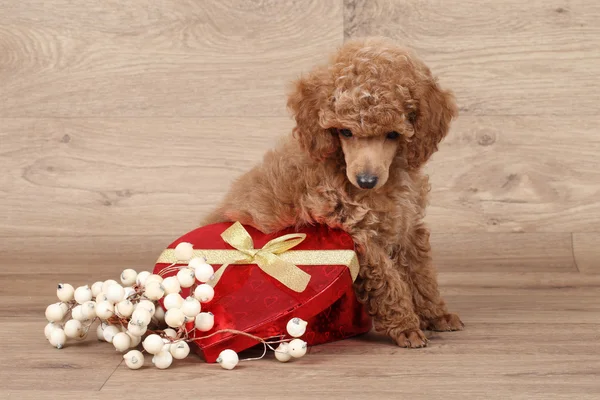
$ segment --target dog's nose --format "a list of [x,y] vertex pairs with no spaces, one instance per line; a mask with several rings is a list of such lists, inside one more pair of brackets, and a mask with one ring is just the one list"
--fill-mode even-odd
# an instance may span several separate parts
[[371,189],[376,186],[378,179],[378,177],[374,175],[366,173],[362,173],[364,174],[358,174],[356,177],[357,182],[360,188],[367,189]]

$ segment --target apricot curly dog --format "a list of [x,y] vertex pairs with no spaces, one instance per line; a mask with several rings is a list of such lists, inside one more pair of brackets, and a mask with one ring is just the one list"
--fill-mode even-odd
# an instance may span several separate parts
[[204,220],[204,224],[236,220],[265,232],[277,231],[287,227],[311,224],[323,224],[349,232],[354,239],[361,266],[355,289],[359,300],[365,303],[374,320],[375,330],[388,334],[399,346],[414,348],[426,346],[427,339],[421,330],[450,331],[462,329],[464,325],[456,314],[451,314],[439,293],[435,269],[432,264],[428,229],[423,222],[429,189],[428,178],[422,171],[423,165],[437,149],[437,145],[448,132],[451,119],[458,113],[453,95],[439,87],[427,66],[410,52],[383,38],[369,38],[345,43],[327,65],[320,66],[298,80],[288,99],[288,106],[294,114],[296,125],[292,134],[276,148],[266,154],[263,161],[236,181],[218,209]]

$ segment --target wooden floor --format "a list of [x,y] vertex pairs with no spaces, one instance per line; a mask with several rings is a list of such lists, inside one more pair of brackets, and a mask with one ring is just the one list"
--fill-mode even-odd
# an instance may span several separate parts
[[[600,399],[600,74],[600,2],[589,0],[254,0],[71,1],[7,0],[0,2],[0,394],[0,399],[97,399],[151,396],[263,399],[473,398],[478,399]],[[196,226],[237,176],[252,164],[293,125],[285,109],[285,85],[325,57],[346,39],[374,34],[390,36],[416,49],[439,77],[442,85],[455,90],[462,114],[429,166],[433,187],[429,221],[443,293],[452,310],[458,312],[466,324],[465,332],[432,334],[429,348],[404,351],[376,334],[314,348],[300,361],[283,365],[269,357],[227,372],[192,357],[168,370],[129,371],[109,345],[91,340],[57,351],[43,338],[44,308],[55,299],[55,284],[63,280],[76,285],[117,277],[123,268],[150,269],[164,246]]]

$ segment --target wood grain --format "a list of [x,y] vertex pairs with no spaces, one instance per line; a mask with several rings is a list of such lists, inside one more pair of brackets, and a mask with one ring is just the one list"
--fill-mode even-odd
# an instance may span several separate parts
[[499,233],[481,234],[469,233],[439,234],[434,232],[431,237],[434,263],[440,271],[463,272],[463,271],[484,272],[504,271],[509,272],[560,272],[577,271],[573,258],[573,252],[570,234],[521,234]]
[[[3,266],[0,270],[0,278],[9,275],[28,275],[36,273],[61,275],[80,274],[90,274],[93,270],[98,279],[114,279],[113,275],[118,276],[124,268],[133,268],[139,271],[153,267],[161,252],[171,243],[186,232],[179,232],[176,236],[160,235],[153,235],[135,236],[131,235],[85,236],[62,235],[48,236],[21,236],[5,237],[0,239],[0,262]],[[51,267],[47,265],[50,261]]]
[[74,343],[60,351],[51,347],[45,337],[43,331],[45,323],[44,318],[30,321],[17,318],[7,318],[1,316],[0,335],[3,357],[0,358],[0,368],[3,372],[3,378],[0,384],[1,392],[37,388],[51,391],[56,390],[84,390],[90,392],[99,390],[122,360],[119,354],[113,351],[107,351],[106,347],[100,346],[96,338],[95,326],[84,341]]
[[[162,250],[186,232],[182,231],[174,235],[143,235],[75,236],[71,235],[39,236],[21,236],[5,237],[0,240],[0,263],[4,264],[0,272],[0,276],[38,273],[62,275],[67,274],[85,274],[87,267],[102,266],[103,275],[98,279],[108,279],[110,273],[118,275],[125,268],[134,268],[138,270],[151,268]],[[577,270],[573,259],[570,234],[440,234],[434,233],[431,238],[434,262],[441,272],[572,272]],[[42,266],[48,261],[52,261],[52,271]]]
[[[255,164],[276,141],[290,132],[293,122],[288,118],[279,118],[117,119],[0,119],[0,166],[5,173],[0,176],[0,186],[6,195],[0,198],[0,235],[35,235],[62,234],[107,235],[115,232],[136,235],[156,234],[177,235],[193,228],[224,194],[232,180]],[[463,117],[454,124],[453,129],[428,167],[433,190],[427,219],[434,233],[461,232],[550,232],[595,231],[600,223],[600,141],[595,133],[600,118],[559,117],[551,119],[539,117]]]
[[[5,237],[0,240],[0,281],[9,282],[0,293],[0,317],[37,319],[43,311],[43,305],[53,302],[56,285],[61,282],[67,282],[75,286],[94,283],[89,279],[98,280],[117,279],[123,269],[128,268],[151,271],[160,252],[185,231],[174,236],[160,235],[146,235],[74,236],[70,235]],[[440,283],[449,295],[453,296],[466,285],[462,282],[469,274],[484,272],[497,275],[497,285],[489,288],[489,281],[477,281],[478,285],[486,287],[485,296],[475,299],[482,307],[490,301],[486,295],[490,295],[494,303],[502,301],[505,293],[514,293],[517,297],[522,290],[533,288],[545,289],[570,288],[572,283],[556,282],[542,279],[546,273],[577,272],[572,255],[570,234],[444,234],[432,236],[434,262],[440,273]],[[569,304],[574,307],[581,299],[575,296]],[[459,275],[460,279],[446,281],[448,274],[452,276]],[[580,279],[574,285],[586,285]],[[28,293],[28,298],[21,298],[21,293]],[[561,319],[570,317],[561,313]],[[475,288],[471,285],[468,289],[473,292]],[[472,277],[465,282],[474,282]],[[598,283],[592,280],[591,285]]]
[[600,98],[600,83],[596,77],[600,69],[600,50],[597,45],[600,40],[600,3],[583,0],[562,1],[480,0],[423,1],[415,0],[352,0],[345,2],[345,37],[350,38],[371,35],[382,35],[395,38],[418,51],[445,85],[455,90],[463,114],[494,115],[596,115]]
[[573,247],[575,260],[578,268],[582,273],[589,274],[600,274],[600,233],[577,233],[573,234]]
[[7,194],[0,199],[0,236],[64,234],[89,235],[166,235],[175,238],[197,226],[203,214],[211,210],[228,188],[231,181],[260,160],[267,149],[271,148],[279,137],[291,131],[291,120],[287,118],[220,118],[175,120],[159,118],[155,119],[8,119],[0,121],[0,170],[7,171],[0,176],[0,187]]
[[39,116],[105,116],[213,116],[286,115],[284,93],[287,83],[314,64],[326,60],[325,55],[341,43],[343,32],[342,1],[264,2],[240,2],[233,0],[134,2],[105,1],[92,5],[84,5],[65,0],[52,1],[52,5],[42,0],[25,0],[15,5],[9,1],[0,3],[0,94],[0,116],[22,117]]
[[[133,381],[143,383],[134,396],[149,398],[165,392],[165,382],[177,384],[170,397],[183,398],[208,392],[218,398],[353,399],[377,398],[544,399],[599,399],[600,266],[600,140],[598,135],[600,94],[600,3],[583,0],[451,0],[447,1],[389,0],[272,1],[196,0],[133,1],[11,0],[0,2],[0,344],[0,399],[118,399]],[[234,178],[260,160],[264,152],[293,127],[285,109],[285,89],[288,82],[321,61],[345,39],[371,34],[386,34],[416,48],[445,86],[456,92],[462,113],[428,167],[433,189],[428,218],[441,290],[451,310],[459,313],[467,325],[462,333],[427,333],[432,340],[429,348],[413,351],[398,349],[389,339],[375,333],[310,349],[307,358],[283,365],[269,358],[226,372],[193,356],[162,372],[149,367],[134,373],[121,364],[121,355],[93,337],[59,351],[50,347],[43,336],[44,308],[55,299],[55,286],[60,280],[79,285],[116,277],[123,268],[151,269],[160,250],[182,234],[192,229],[223,195]]]
[[[36,314],[16,318],[0,313],[0,336],[3,348],[1,393],[22,398],[84,395],[85,391],[100,390],[110,397],[125,387],[134,374],[145,383],[138,394],[161,390],[166,380],[186,387],[205,387],[210,381],[211,390],[223,397],[230,397],[238,393],[250,393],[250,398],[279,398],[298,394],[285,385],[265,385],[261,377],[276,375],[281,382],[304,381],[311,383],[301,388],[302,395],[313,395],[319,398],[365,398],[364,387],[366,381],[371,387],[367,394],[386,398],[400,392],[418,398],[430,398],[445,393],[445,397],[478,398],[562,398],[568,394],[577,398],[592,398],[600,393],[600,385],[593,371],[600,367],[598,333],[600,317],[600,308],[595,300],[600,293],[600,276],[584,276],[578,273],[453,272],[440,274],[440,280],[449,306],[461,315],[467,325],[466,331],[450,333],[428,333],[432,342],[428,348],[415,351],[399,349],[383,336],[373,333],[349,340],[311,348],[308,356],[296,362],[281,365],[269,357],[265,360],[242,364],[233,372],[225,372],[215,365],[206,365],[196,356],[177,362],[171,369],[159,371],[149,367],[135,373],[120,365],[120,355],[110,350],[106,343],[98,343],[92,337],[83,343],[75,343],[60,351],[51,348],[43,337],[43,308],[54,289],[44,289],[50,275],[36,277],[34,282],[15,282],[9,297],[22,302],[30,301],[31,307],[39,310]],[[43,384],[48,396],[31,390],[40,389]],[[25,334],[11,337],[16,329]],[[19,363],[19,369],[6,367]],[[23,353],[33,356],[23,360]],[[11,346],[5,346],[9,337]]]
[[522,117],[460,117],[453,125],[452,131],[444,141],[427,168],[431,176],[432,196],[427,218],[436,232],[471,232],[475,231],[504,232],[570,232],[597,231],[600,224],[600,137],[597,133],[600,117],[588,117],[564,116],[548,118],[540,116]]

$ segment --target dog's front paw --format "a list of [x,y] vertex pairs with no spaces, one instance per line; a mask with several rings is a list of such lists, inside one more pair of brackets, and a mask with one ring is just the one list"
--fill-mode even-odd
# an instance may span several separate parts
[[428,340],[423,332],[419,329],[412,330],[407,330],[402,332],[398,334],[394,338],[398,346],[406,348],[421,348],[427,346]]
[[464,324],[457,315],[452,313],[448,313],[436,318],[426,321],[424,329],[429,330],[441,332],[444,331],[458,331],[464,329]]

